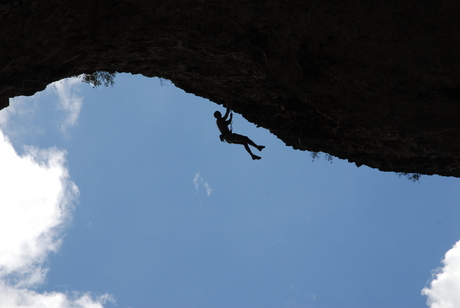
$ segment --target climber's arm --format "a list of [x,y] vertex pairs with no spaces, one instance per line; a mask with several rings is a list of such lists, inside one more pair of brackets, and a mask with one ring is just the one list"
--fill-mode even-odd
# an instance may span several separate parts
[[223,117],[223,119],[227,121],[228,120],[226,120],[229,115],[230,115],[230,121],[232,117],[231,110],[230,106],[228,106],[225,114]]

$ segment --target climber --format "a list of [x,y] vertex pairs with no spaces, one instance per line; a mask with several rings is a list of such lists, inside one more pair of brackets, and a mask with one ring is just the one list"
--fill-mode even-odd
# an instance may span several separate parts
[[262,158],[253,154],[248,146],[250,145],[256,148],[261,151],[265,146],[255,144],[252,140],[245,136],[233,133],[229,125],[231,126],[233,114],[232,115],[230,107],[227,108],[226,112],[223,118],[222,115],[218,110],[213,114],[216,119],[216,123],[221,133],[220,140],[224,142],[225,141],[232,144],[239,144],[244,145],[245,149],[251,156],[253,160],[258,160]]

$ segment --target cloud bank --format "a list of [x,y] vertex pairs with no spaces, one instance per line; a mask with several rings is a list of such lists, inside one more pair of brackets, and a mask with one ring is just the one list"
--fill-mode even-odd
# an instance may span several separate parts
[[442,262],[444,266],[438,270],[430,284],[430,285],[422,290],[422,295],[426,295],[428,297],[427,304],[430,308],[451,308],[460,307],[460,240],[445,254],[444,260]]
[[[14,137],[36,133],[42,128],[28,125],[38,113],[38,96],[31,98],[15,98],[10,107],[0,111],[0,191],[0,307],[17,308],[102,308],[105,303],[114,300],[107,294],[94,298],[88,293],[70,293],[50,292],[40,293],[32,289],[43,283],[48,269],[44,266],[49,254],[58,250],[62,241],[64,229],[70,220],[72,211],[79,194],[77,186],[71,181],[66,166],[66,152],[55,148],[44,149],[28,146],[24,147],[24,154],[18,155],[4,131]],[[77,95],[80,78],[71,78],[52,84],[40,95],[57,94],[58,100],[55,111],[59,113],[56,129],[64,133],[77,123],[83,99]]]
[[29,289],[43,283],[47,270],[43,265],[49,253],[57,250],[62,240],[63,228],[69,220],[73,205],[78,196],[78,188],[69,178],[68,172],[65,166],[65,152],[54,148],[42,150],[31,147],[26,148],[26,154],[19,156],[14,149],[7,137],[0,130],[0,185],[2,192],[0,196],[0,307],[16,308],[20,307],[75,308],[99,308],[111,298],[107,294],[93,300],[88,294],[72,297],[66,294],[56,292],[41,294]]

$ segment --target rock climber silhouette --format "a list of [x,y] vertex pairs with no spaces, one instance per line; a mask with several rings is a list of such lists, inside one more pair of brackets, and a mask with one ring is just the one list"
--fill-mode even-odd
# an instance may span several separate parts
[[246,136],[241,135],[233,133],[231,127],[233,114],[232,114],[230,106],[228,106],[225,114],[222,118],[222,114],[218,111],[213,114],[216,119],[216,123],[221,133],[220,138],[222,142],[226,141],[227,143],[234,144],[239,144],[244,145],[245,149],[251,156],[253,160],[258,160],[262,158],[253,154],[248,146],[250,145],[256,148],[260,151],[266,146],[256,144]]

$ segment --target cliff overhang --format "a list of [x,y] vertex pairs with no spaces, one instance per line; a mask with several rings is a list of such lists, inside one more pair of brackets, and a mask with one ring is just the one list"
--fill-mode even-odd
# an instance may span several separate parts
[[169,79],[180,88],[220,104],[232,103],[233,109],[250,121],[269,130],[294,149],[325,152],[360,165],[365,165],[385,171],[460,176],[460,25],[460,7],[455,0],[439,1],[303,1],[241,1],[63,0],[0,0],[0,104],[5,108],[10,97],[33,94],[44,89],[49,83],[70,76],[98,71],[125,72]]

